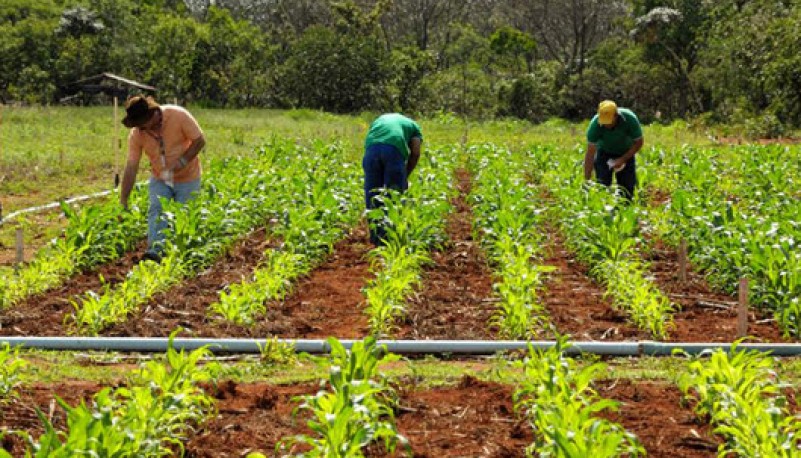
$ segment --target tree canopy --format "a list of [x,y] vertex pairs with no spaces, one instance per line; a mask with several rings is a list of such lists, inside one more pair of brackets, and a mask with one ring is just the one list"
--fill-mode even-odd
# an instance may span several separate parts
[[553,116],[577,119],[590,117],[600,100],[610,98],[637,111],[643,120],[697,117],[717,122],[754,123],[768,135],[801,126],[801,3],[790,0],[615,0],[574,0],[559,2],[540,0],[144,0],[5,0],[0,7],[0,103],[57,103],[62,96],[61,89],[70,82],[107,71],[158,87],[158,97],[221,107],[305,107],[341,112],[404,110],[408,112],[450,112],[477,117],[514,116],[538,122]]

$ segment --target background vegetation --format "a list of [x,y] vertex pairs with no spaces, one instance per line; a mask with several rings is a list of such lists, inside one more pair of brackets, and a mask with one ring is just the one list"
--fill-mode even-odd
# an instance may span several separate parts
[[395,110],[418,114],[454,113],[471,117],[516,117],[538,122],[554,117],[576,120],[590,116],[600,99],[612,98],[638,112],[646,122],[680,118],[731,126],[726,135],[781,136],[801,125],[801,3],[795,0],[722,0],[717,2],[688,0],[576,0],[561,2],[542,0],[110,0],[5,0],[0,7],[0,103],[51,104],[64,99],[68,82],[109,71],[158,87],[158,98],[213,107],[309,108],[342,113]]

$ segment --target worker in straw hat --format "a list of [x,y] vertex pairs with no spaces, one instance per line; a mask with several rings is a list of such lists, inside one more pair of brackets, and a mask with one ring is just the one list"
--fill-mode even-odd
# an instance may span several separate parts
[[632,199],[637,181],[635,156],[642,147],[644,142],[641,125],[636,115],[629,109],[617,107],[616,102],[609,100],[600,102],[597,114],[591,119],[587,132],[588,146],[584,162],[584,174],[586,181],[592,178],[593,168],[596,174],[597,182],[610,187],[614,175],[617,183],[624,191],[626,198]]
[[153,98],[137,95],[128,99],[125,105],[126,115],[122,122],[126,127],[131,128],[128,138],[128,158],[123,177],[120,195],[120,201],[123,207],[127,209],[129,196],[135,182],[143,150],[148,157],[152,174],[149,181],[148,238],[148,247],[142,259],[160,262],[163,248],[166,221],[162,217],[161,197],[183,203],[188,202],[200,188],[201,166],[197,156],[205,145],[203,132],[194,117],[184,108],[174,105],[159,105]]

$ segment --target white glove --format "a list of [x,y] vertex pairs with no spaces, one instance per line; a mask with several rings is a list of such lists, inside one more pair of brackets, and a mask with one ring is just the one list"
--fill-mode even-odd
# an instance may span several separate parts
[[607,164],[611,170],[615,172],[619,172],[624,169],[626,164],[624,163],[617,168],[614,168],[615,164],[617,161],[617,159],[608,159]]
[[161,173],[160,179],[169,187],[172,188],[174,187],[174,173],[172,169],[164,169]]

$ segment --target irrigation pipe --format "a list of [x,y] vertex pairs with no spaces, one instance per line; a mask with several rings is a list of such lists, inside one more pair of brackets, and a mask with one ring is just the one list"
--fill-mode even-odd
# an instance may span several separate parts
[[[27,208],[13,212],[6,216],[0,219],[0,225],[8,222],[18,216],[23,214],[37,212],[60,207],[61,201],[35,207]],[[67,199],[62,202],[69,204],[81,201],[105,196],[111,193],[113,191],[109,190],[87,195],[83,195]]]
[[[23,214],[43,211],[60,207],[61,203],[71,204],[77,202],[103,197],[117,191],[117,189],[112,189],[91,194],[78,196],[66,199],[66,200],[54,202],[39,206],[22,209],[11,213],[6,216],[0,215],[0,226]],[[135,185],[137,186],[141,186],[147,182],[145,181],[141,181]]]
[[[0,346],[8,344],[12,347],[22,347],[32,349],[94,351],[144,352],[165,352],[168,347],[168,338],[108,337],[0,337]],[[489,355],[500,351],[525,350],[530,345],[538,349],[546,349],[555,345],[555,341],[493,341],[471,340],[380,340],[378,345],[385,345],[390,352],[400,354],[444,354]],[[566,352],[570,354],[591,354],[611,356],[669,356],[678,350],[693,355],[716,349],[731,350],[732,343],[683,343],[646,341],[616,342],[573,341]],[[269,341],[265,339],[250,339],[176,338],[173,345],[177,349],[192,350],[206,346],[215,353],[257,353]],[[769,343],[739,343],[737,349],[768,352],[776,356],[801,356],[801,344]],[[331,348],[324,339],[276,339],[280,343],[293,345],[296,352],[315,353],[327,353]],[[349,349],[355,340],[341,340],[344,346]]]

